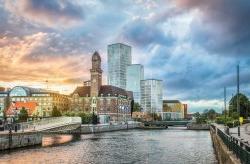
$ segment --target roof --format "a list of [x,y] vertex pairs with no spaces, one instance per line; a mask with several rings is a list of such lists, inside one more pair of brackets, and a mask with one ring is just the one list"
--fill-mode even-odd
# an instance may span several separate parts
[[86,97],[90,96],[90,86],[80,86],[82,87],[77,87],[72,94],[77,94],[81,97]]
[[112,96],[116,96],[115,97],[120,95],[124,96],[128,96],[127,91],[121,88],[109,85],[105,85],[101,86],[99,93],[99,95],[100,97],[102,93],[102,96],[107,97],[108,95]]
[[92,56],[92,61],[95,60],[96,57],[98,61],[99,59],[101,62],[101,58],[98,52],[96,50]]
[[[100,89],[98,97],[99,96],[107,97],[110,96],[116,97],[120,95],[121,96],[125,96],[131,98],[133,98],[133,95],[131,91],[127,91],[121,88],[109,85],[102,85]],[[76,93],[81,97],[89,97],[90,95],[90,88],[92,87],[88,86],[80,86],[82,87],[77,87],[73,93],[70,95],[72,95]]]
[[30,116],[36,111],[36,107],[39,105],[35,102],[13,102],[10,106],[6,112],[7,115],[15,115],[16,112],[20,110],[24,107],[27,111],[29,116]]
[[117,45],[121,45],[126,46],[131,48],[132,47],[128,45],[123,43],[112,43],[114,44],[109,44],[108,47],[110,46]]
[[163,103],[182,103],[178,100],[163,100]]

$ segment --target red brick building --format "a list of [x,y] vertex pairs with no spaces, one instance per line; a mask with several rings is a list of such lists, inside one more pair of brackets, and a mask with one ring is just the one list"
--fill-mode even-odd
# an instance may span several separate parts
[[131,102],[133,99],[132,92],[127,91],[121,88],[109,85],[102,85],[102,79],[101,58],[97,51],[92,55],[92,68],[90,69],[91,79],[88,83],[88,85],[81,86],[77,87],[71,95],[71,110],[79,112],[89,112],[89,113],[93,112],[99,115],[99,117],[104,117],[114,121],[118,120],[119,121],[126,120],[130,119],[131,109]]

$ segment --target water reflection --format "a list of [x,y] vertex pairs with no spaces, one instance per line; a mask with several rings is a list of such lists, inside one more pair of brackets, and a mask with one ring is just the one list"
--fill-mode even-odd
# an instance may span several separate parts
[[50,146],[54,146],[67,143],[74,140],[75,139],[73,135],[46,135],[48,136],[44,136],[42,140],[42,145],[43,147]]
[[[149,164],[153,163],[162,164],[178,164],[189,163],[194,164],[198,163],[205,164],[213,164],[217,162],[212,145],[210,135],[208,131],[193,131],[171,128],[167,130],[156,130],[150,131],[138,130],[134,130],[106,133],[82,135],[74,142],[69,142],[70,140],[74,140],[74,136],[49,136],[44,139],[45,147],[18,151],[0,156],[0,163],[84,163],[113,164],[122,163]],[[53,146],[47,147],[49,145],[57,144],[60,143],[67,143],[60,146]]]

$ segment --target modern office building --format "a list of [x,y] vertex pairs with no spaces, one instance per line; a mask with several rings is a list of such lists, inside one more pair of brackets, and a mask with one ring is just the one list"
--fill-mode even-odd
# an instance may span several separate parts
[[163,96],[162,91],[162,80],[152,79],[148,79],[146,80],[142,80],[141,83],[141,107],[142,107],[144,112],[157,113],[161,113],[162,111],[163,104],[162,99]]
[[118,87],[124,89],[126,89],[126,73],[127,67],[129,64],[130,66],[132,62],[131,55],[131,47],[127,45],[121,43],[118,43],[114,44],[108,45],[107,51],[108,57],[108,85],[110,85]]
[[142,65],[138,64],[134,64],[127,66],[126,86],[126,90],[134,92],[133,93],[134,101],[140,104],[141,96],[141,80],[144,80],[144,69]]
[[75,90],[71,95],[71,110],[76,112],[80,112],[95,113],[99,116],[101,123],[106,123],[110,121],[123,121],[127,120],[131,118],[131,101],[133,100],[133,96],[132,92],[126,90],[115,86],[109,85],[102,85],[102,79],[101,58],[97,51],[92,55],[92,67],[90,70],[90,76],[91,80],[89,85],[79,86]]

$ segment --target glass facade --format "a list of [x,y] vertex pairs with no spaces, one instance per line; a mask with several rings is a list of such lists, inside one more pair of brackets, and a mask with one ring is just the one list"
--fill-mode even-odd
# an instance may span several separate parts
[[10,97],[17,96],[28,96],[28,91],[23,87],[15,87],[11,90],[10,95]]
[[163,103],[162,96],[162,80],[150,79],[146,80],[142,80],[141,83],[141,107],[142,107],[144,112],[148,112],[152,113],[156,112],[157,113],[162,112]]
[[114,86],[124,89],[126,89],[126,69],[128,65],[131,65],[131,47],[127,45],[120,43],[115,43],[117,44],[108,45],[108,53],[107,51],[108,57],[108,84]]
[[134,101],[140,104],[141,94],[141,80],[145,79],[144,78],[144,69],[142,65],[138,64],[131,64],[133,65],[127,66],[126,86],[126,90],[134,92],[133,93]]

